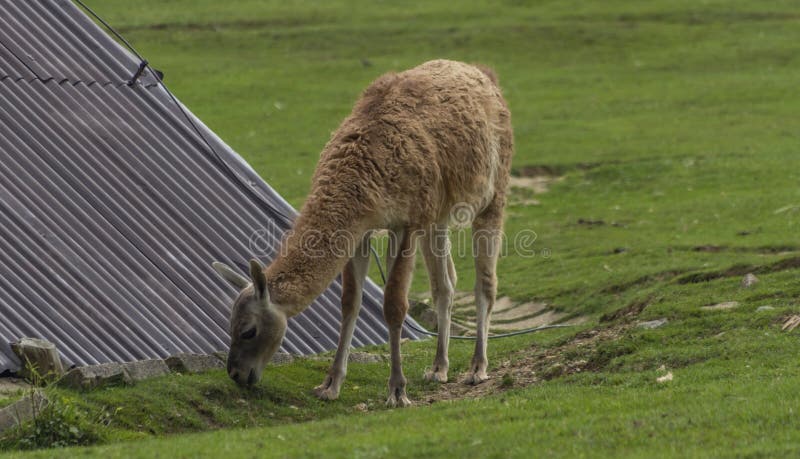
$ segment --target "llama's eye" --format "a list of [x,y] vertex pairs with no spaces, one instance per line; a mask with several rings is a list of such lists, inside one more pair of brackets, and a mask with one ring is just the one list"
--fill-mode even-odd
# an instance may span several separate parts
[[256,334],[256,330],[257,331],[255,327],[249,329],[240,335],[240,338],[244,340],[248,340],[254,338]]

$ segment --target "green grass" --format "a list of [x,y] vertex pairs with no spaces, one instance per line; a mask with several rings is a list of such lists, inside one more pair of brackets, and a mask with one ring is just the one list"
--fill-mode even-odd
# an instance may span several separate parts
[[[760,365],[756,359],[732,375],[727,365],[705,365],[676,372],[676,378],[670,386],[658,385],[645,375],[610,381],[589,377],[554,381],[530,390],[508,392],[503,396],[363,415],[344,415],[322,421],[261,429],[237,429],[138,442],[134,445],[122,443],[94,449],[72,451],[76,456],[117,457],[152,457],[156,451],[163,456],[191,457],[230,454],[264,457],[458,457],[470,455],[482,457],[614,457],[724,457],[728,456],[789,457],[797,455],[800,449],[795,433],[800,425],[796,415],[798,374]],[[783,365],[793,366],[795,356],[786,356]],[[43,452],[29,457],[45,457],[51,452]]]
[[[175,94],[295,206],[302,204],[319,151],[364,87],[380,74],[441,57],[489,64],[497,70],[512,111],[516,137],[515,169],[544,165],[564,176],[535,206],[510,205],[505,228],[510,238],[524,230],[536,231],[535,256],[525,257],[511,251],[499,261],[500,293],[521,300],[539,299],[572,316],[588,316],[587,328],[620,327],[624,320],[598,323],[601,316],[637,302],[648,304],[636,320],[669,319],[667,326],[654,330],[623,328],[618,338],[587,349],[562,347],[578,330],[558,330],[491,343],[492,365],[563,348],[556,362],[590,362],[586,370],[481,399],[424,405],[439,389],[420,378],[435,349],[431,341],[404,345],[410,396],[420,404],[411,410],[383,410],[387,365],[353,365],[339,401],[321,404],[308,391],[322,380],[327,362],[305,360],[267,370],[264,381],[251,391],[239,391],[220,372],[199,376],[171,376],[134,386],[70,395],[87,411],[122,407],[104,434],[108,445],[70,452],[88,456],[208,456],[232,453],[279,456],[416,457],[433,455],[604,457],[700,456],[777,457],[798,455],[797,390],[800,377],[797,334],[780,332],[780,318],[799,312],[800,134],[793,120],[800,109],[796,76],[800,70],[800,9],[792,2],[704,1],[554,1],[452,2],[234,1],[107,1],[88,2],[161,70]],[[452,355],[453,375],[465,371],[472,345],[456,341]],[[469,257],[458,257],[459,290],[471,290],[473,270]],[[740,307],[729,311],[702,311],[701,306],[737,300]],[[752,271],[762,280],[751,289],[739,287],[740,275]],[[656,383],[662,364],[675,375],[671,383]],[[419,293],[429,288],[420,268],[412,288]],[[369,405],[368,414],[354,410],[361,401]],[[41,451],[33,456],[61,455],[61,451]],[[603,221],[602,225],[579,224],[581,220]]]

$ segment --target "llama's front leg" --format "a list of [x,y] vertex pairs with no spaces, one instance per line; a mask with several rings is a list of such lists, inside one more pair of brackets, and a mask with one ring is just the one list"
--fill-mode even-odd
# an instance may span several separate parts
[[406,385],[407,381],[402,371],[401,352],[400,342],[403,323],[408,309],[408,303],[407,296],[413,271],[415,252],[413,233],[409,231],[403,231],[390,235],[388,251],[389,275],[384,294],[384,314],[389,330],[389,334],[391,361],[390,377],[388,383],[389,393],[386,404],[392,407],[408,407],[411,403],[406,394]]
[[390,325],[389,331],[391,354],[391,362],[390,377],[388,383],[389,394],[386,402],[387,406],[394,407],[403,407],[410,406],[411,402],[407,397],[406,390],[407,380],[404,375],[402,370],[400,342],[401,338],[402,326]]
[[[346,376],[349,352],[355,326],[362,301],[363,285],[369,264],[369,246],[361,245],[354,256],[347,264],[342,273],[342,320],[337,351],[327,376],[321,385],[317,386],[314,390],[315,395],[322,400],[334,400],[338,398],[340,390]],[[370,244],[368,236],[364,239],[366,244]]]

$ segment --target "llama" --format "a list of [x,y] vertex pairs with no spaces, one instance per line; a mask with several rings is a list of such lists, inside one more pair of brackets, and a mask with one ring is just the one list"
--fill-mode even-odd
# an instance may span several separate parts
[[[510,113],[492,70],[454,61],[434,60],[400,73],[382,75],[367,88],[325,146],[313,176],[311,191],[292,229],[284,239],[278,256],[266,269],[251,259],[249,278],[218,262],[213,265],[220,274],[242,290],[231,308],[231,346],[227,364],[228,375],[239,384],[254,384],[282,342],[288,319],[305,310],[341,271],[342,275],[342,319],[337,352],[326,378],[314,391],[321,400],[336,400],[345,377],[351,340],[362,299],[362,288],[369,265],[369,240],[375,229],[390,230],[384,297],[384,317],[389,329],[391,364],[387,405],[407,407],[406,380],[402,370],[400,347],[401,331],[408,307],[408,293],[418,244],[423,255],[438,316],[438,343],[433,365],[423,376],[428,380],[447,382],[450,318],[456,278],[447,231],[453,218],[472,225],[477,318],[476,345],[465,383],[477,384],[487,380],[487,334],[497,286],[496,268],[513,144]],[[341,235],[349,235],[355,250],[341,251]]]

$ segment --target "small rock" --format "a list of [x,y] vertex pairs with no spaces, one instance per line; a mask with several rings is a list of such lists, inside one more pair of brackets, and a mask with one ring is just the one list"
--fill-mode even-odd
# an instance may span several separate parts
[[184,373],[199,373],[216,369],[224,368],[224,366],[217,356],[211,355],[184,353],[180,353],[169,357],[164,361],[172,371]]
[[366,412],[368,411],[368,407],[366,403],[358,403],[360,404],[356,404],[354,407],[355,410],[361,412]]
[[775,308],[775,307],[767,305],[763,305],[765,306],[761,306],[756,309],[756,312],[760,312],[774,310]]
[[35,413],[37,413],[47,406],[48,401],[45,395],[41,391],[35,390],[32,395],[28,394],[16,402],[0,410],[0,432],[4,431],[17,425],[33,419]]
[[640,322],[637,325],[638,328],[651,329],[655,329],[660,327],[668,323],[668,319],[664,318],[654,320],[650,321]]
[[118,363],[106,363],[104,364],[94,365],[74,368],[64,375],[59,381],[59,385],[73,388],[86,390],[108,385],[129,383],[131,381],[123,365]]
[[560,363],[556,363],[551,366],[545,370],[543,377],[548,380],[551,379],[556,378],[562,375],[566,372],[566,368]]
[[430,304],[430,298],[426,298],[423,300],[409,300],[409,307],[408,314],[415,318],[419,317],[425,310],[430,310],[429,302]]
[[423,326],[429,330],[436,331],[438,324],[438,316],[436,312],[429,308],[425,308],[418,316],[418,320]]
[[280,365],[292,363],[294,360],[294,355],[284,352],[278,352],[272,356],[271,363],[274,365]]
[[211,354],[221,361],[223,364],[227,364],[228,352],[226,351],[216,351]]
[[385,360],[379,355],[363,352],[350,352],[348,359],[349,362],[362,363],[379,363]]
[[162,360],[158,359],[154,359],[150,360],[146,360],[129,362],[122,364],[131,381],[139,381],[168,374],[170,370],[166,363]]
[[663,383],[668,382],[673,380],[673,376],[672,372],[668,372],[667,374],[659,377],[655,380],[659,383]]
[[760,281],[754,274],[751,273],[747,273],[743,278],[741,282],[741,286],[744,288],[748,288],[756,284]]
[[[64,373],[64,368],[55,345],[48,341],[36,338],[23,338],[17,342],[10,344],[13,351],[19,358],[22,364],[19,374],[23,377],[36,383],[38,379],[53,377],[57,378]],[[33,374],[30,370],[29,366],[33,368]]]
[[707,306],[703,306],[699,309],[708,311],[719,310],[727,310],[732,309],[738,307],[739,303],[736,301],[728,301],[730,302],[725,302],[714,305]]

